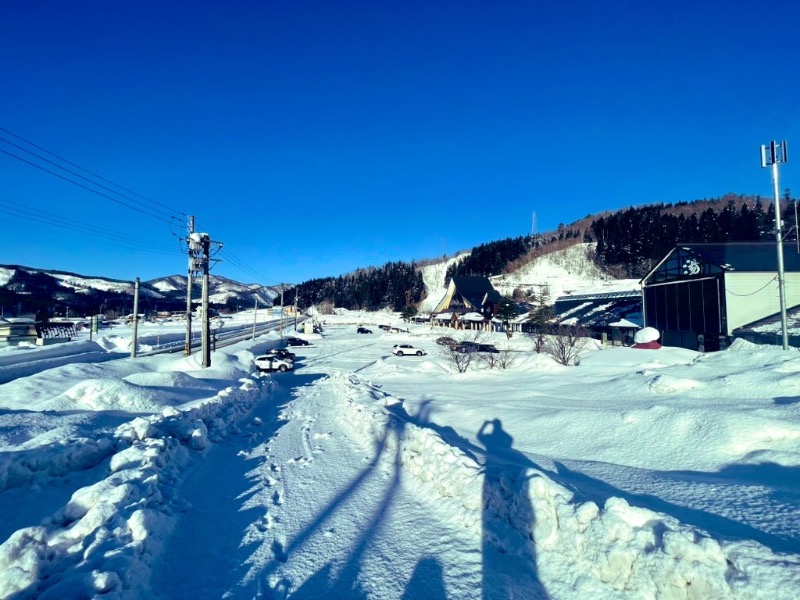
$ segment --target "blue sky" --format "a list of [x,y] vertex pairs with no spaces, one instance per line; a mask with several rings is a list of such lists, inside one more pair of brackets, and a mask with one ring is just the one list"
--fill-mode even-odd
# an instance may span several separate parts
[[[797,49],[798,2],[658,1],[369,2],[365,1],[113,2],[63,1],[0,2],[0,139],[0,222],[4,224],[0,262],[127,279],[149,279],[187,271],[179,239],[186,232],[186,215],[195,215],[198,229],[225,243],[212,272],[241,281],[274,284],[342,274],[359,267],[449,255],[481,243],[530,233],[534,211],[539,232],[596,212],[647,203],[685,201],[731,193],[772,195],[769,171],[759,168],[759,146],[776,138],[790,141],[790,161],[781,171],[781,188],[792,187],[794,146],[800,152]],[[105,178],[101,189],[40,159],[30,151],[97,182],[77,165]],[[96,194],[43,171],[43,167],[101,192]]]

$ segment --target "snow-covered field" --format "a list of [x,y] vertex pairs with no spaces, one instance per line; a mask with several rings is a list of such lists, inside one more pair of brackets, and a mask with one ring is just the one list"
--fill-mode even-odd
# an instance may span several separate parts
[[[800,353],[738,342],[725,352],[703,355],[680,349],[590,348],[577,366],[564,367],[533,351],[528,337],[484,336],[514,358],[506,370],[480,363],[459,374],[434,339],[444,332],[417,325],[404,334],[385,334],[376,324],[397,324],[394,315],[347,313],[327,317],[323,335],[307,336],[313,345],[299,348],[295,372],[260,376],[252,370],[253,355],[282,342],[276,333],[214,352],[210,369],[201,370],[195,357],[166,356],[61,365],[0,385],[0,597],[5,598],[479,598],[800,598]],[[391,355],[394,343],[411,343],[428,351],[424,357]],[[2,364],[13,369],[13,351],[4,351]],[[355,334],[358,323],[370,326],[374,334]]]

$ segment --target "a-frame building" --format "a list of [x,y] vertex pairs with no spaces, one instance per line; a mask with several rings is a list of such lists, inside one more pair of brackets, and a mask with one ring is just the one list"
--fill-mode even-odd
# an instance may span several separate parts
[[445,311],[460,314],[471,312],[478,312],[488,319],[494,314],[495,308],[503,299],[502,295],[492,286],[488,278],[477,276],[453,276],[444,296],[432,312],[437,313]]

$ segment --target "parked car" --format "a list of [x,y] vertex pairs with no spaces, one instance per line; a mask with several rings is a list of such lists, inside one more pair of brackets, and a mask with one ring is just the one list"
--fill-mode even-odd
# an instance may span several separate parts
[[436,343],[440,345],[446,346],[452,348],[458,344],[456,340],[450,337],[444,336],[436,339]]
[[395,344],[392,351],[396,356],[411,355],[421,356],[427,353],[423,350],[415,347],[409,344]]
[[285,340],[288,346],[305,346],[310,345],[308,341],[304,339],[295,337],[289,337]]
[[465,341],[457,344],[454,348],[455,351],[462,353],[480,352],[489,353],[497,353],[501,352],[492,344],[482,344],[474,342]]
[[255,358],[254,360],[256,368],[261,372],[278,370],[280,372],[284,372],[295,369],[293,361],[287,359],[283,359],[276,356],[262,355]]
[[453,348],[456,352],[462,353],[466,353],[477,352],[478,344],[474,342],[465,341],[457,343]]
[[388,331],[389,331],[391,327],[387,325],[379,325],[378,327],[383,330]]
[[358,327],[357,329],[357,333],[362,334],[371,334],[372,332],[372,330],[362,327]]
[[275,349],[266,350],[265,355],[272,356],[283,359],[290,360],[294,361],[296,357],[295,353],[291,352],[284,348],[279,348]]

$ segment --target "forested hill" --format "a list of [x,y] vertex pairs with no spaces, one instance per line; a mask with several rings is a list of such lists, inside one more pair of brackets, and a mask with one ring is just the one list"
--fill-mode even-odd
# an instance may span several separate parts
[[[595,262],[614,278],[641,278],[679,242],[757,241],[774,237],[775,212],[773,202],[759,197],[729,194],[720,198],[670,204],[651,204],[587,216],[569,225],[561,225],[554,231],[532,236],[523,236],[485,243],[475,247],[462,260],[456,261],[447,269],[445,279],[449,280],[454,275],[492,276],[511,272],[541,256],[581,242],[597,242]],[[421,263],[392,262],[381,267],[364,269],[343,276],[311,280],[297,286],[298,303],[302,308],[323,303],[344,308],[374,310],[387,307],[396,310],[419,303],[424,296],[425,288],[420,271]],[[786,189],[781,207],[787,233],[795,221],[795,202]],[[284,297],[287,304],[294,302],[294,289]],[[791,230],[788,239],[794,239],[795,231]]]

